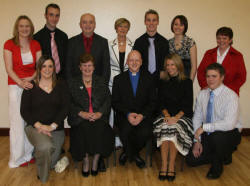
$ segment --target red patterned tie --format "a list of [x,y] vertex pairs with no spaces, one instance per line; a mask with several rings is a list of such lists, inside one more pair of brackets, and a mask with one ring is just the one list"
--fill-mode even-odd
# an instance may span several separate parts
[[55,62],[56,72],[57,74],[60,70],[60,65],[58,53],[57,46],[54,38],[55,32],[51,32],[51,46],[52,56]]

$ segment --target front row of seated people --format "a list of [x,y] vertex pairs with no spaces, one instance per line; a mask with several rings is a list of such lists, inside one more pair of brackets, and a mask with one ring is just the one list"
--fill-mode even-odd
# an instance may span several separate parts
[[[187,157],[187,165],[196,166],[204,164],[212,164],[207,174],[207,178],[212,179],[219,178],[223,171],[223,165],[232,163],[232,154],[241,140],[239,116],[239,102],[237,94],[223,84],[225,72],[221,64],[213,63],[206,68],[206,78],[208,87],[200,92],[197,99],[194,115],[192,110],[193,104],[193,92],[192,81],[184,75],[184,68],[180,57],[175,53],[166,58],[164,66],[164,72],[160,81],[158,91],[155,86],[154,80],[150,74],[140,68],[143,62],[139,51],[133,50],[128,54],[127,62],[129,70],[123,72],[115,77],[111,97],[108,87],[101,78],[93,74],[95,67],[94,58],[89,54],[81,55],[79,66],[81,75],[70,80],[67,87],[65,83],[56,80],[55,64],[52,58],[43,55],[39,60],[37,66],[37,76],[32,83],[33,88],[23,91],[21,106],[21,115],[27,123],[25,131],[30,142],[34,146],[38,178],[43,182],[47,182],[51,168],[62,170],[69,164],[65,159],[60,159],[60,151],[64,141],[63,121],[68,116],[68,122],[71,126],[70,133],[70,151],[74,161],[83,161],[81,172],[84,177],[91,175],[96,176],[98,172],[97,165],[100,156],[108,157],[114,148],[114,136],[113,131],[108,122],[109,113],[112,105],[115,112],[115,120],[123,146],[123,151],[119,158],[119,162],[122,166],[129,160],[134,161],[139,168],[143,168],[146,164],[140,156],[140,151],[148,140],[152,140],[152,134],[156,135],[157,145],[161,151],[162,164],[158,179],[172,181],[176,178],[175,165],[175,160],[178,152]],[[92,164],[90,164],[89,156],[93,156]]]

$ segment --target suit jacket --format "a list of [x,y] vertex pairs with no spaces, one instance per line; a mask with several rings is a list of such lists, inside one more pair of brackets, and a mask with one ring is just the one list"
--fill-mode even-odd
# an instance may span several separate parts
[[133,112],[140,114],[147,118],[152,118],[156,103],[156,88],[155,88],[153,79],[149,72],[141,70],[138,84],[136,94],[136,96],[134,96],[132,87],[129,75],[129,71],[124,72],[116,76],[114,79],[113,87],[112,92],[112,105],[116,113],[116,118],[118,122],[122,120],[127,120],[127,114]]
[[[55,40],[57,47],[59,57],[60,65],[60,71],[58,74],[59,77],[65,78],[65,67],[67,52],[68,38],[67,34],[60,30],[61,29],[56,28],[54,31],[55,33]],[[42,50],[42,54],[46,54],[47,55],[52,56],[51,49],[51,34],[50,36],[51,31],[45,26],[34,35],[34,39],[38,41],[40,44]]]
[[[239,90],[246,80],[246,70],[243,57],[241,53],[233,48],[234,47],[230,47],[230,48],[222,63],[223,68],[224,67],[225,71],[225,75],[223,83],[232,90],[239,95]],[[206,52],[198,68],[197,74],[197,78],[200,85],[201,89],[207,87],[206,76],[205,69],[206,71],[207,66],[213,63],[217,62],[217,51],[218,47],[216,47]]]
[[[156,72],[154,73],[156,78],[159,79],[160,71],[162,71],[164,67],[164,61],[165,57],[169,54],[169,44],[168,40],[158,33],[156,33],[154,42],[155,48],[156,66]],[[145,33],[137,39],[136,39],[133,50],[137,50],[141,53],[142,57],[142,69],[147,70],[148,70],[148,50],[149,46],[148,35],[149,34]]]
[[[113,40],[109,42],[110,62],[111,70],[111,71],[109,83],[109,87],[112,87],[113,83],[113,78],[117,75],[121,73],[120,68],[119,55],[119,51],[118,42],[117,38]],[[128,53],[132,50],[133,45],[132,41],[128,40],[130,39],[128,37],[126,40],[126,46],[124,62],[124,71],[128,70],[128,66],[126,62],[127,60]]]
[[[108,83],[110,75],[110,59],[107,39],[104,38],[94,33],[91,50],[91,54],[93,55],[95,62],[95,69],[94,74],[95,74],[104,78],[105,82]],[[69,40],[67,58],[66,71],[67,79],[70,79],[74,77],[79,76],[81,73],[79,67],[80,60],[80,56],[85,53],[85,50],[83,40],[83,36],[81,32],[80,34],[73,37]]]
[[[78,76],[70,80],[68,84],[71,96],[71,100],[70,113],[68,117],[68,121],[69,125],[73,126],[77,125],[83,121],[85,120],[79,116],[78,115],[79,111],[89,112],[89,95],[86,88],[82,81],[82,76]],[[105,121],[108,122],[108,119],[111,107],[111,96],[107,84],[105,84],[103,78],[93,75],[92,80],[92,85],[91,98],[93,110],[93,112],[101,112],[103,117],[99,118]]]

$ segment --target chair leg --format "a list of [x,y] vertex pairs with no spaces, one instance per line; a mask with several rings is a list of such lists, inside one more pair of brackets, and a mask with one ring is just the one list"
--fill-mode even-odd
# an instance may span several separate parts
[[116,148],[115,146],[113,153],[113,165],[115,168],[116,164]]
[[181,166],[180,169],[182,173],[184,169],[185,156],[182,156],[181,154]]
[[106,160],[106,165],[107,163],[106,168],[109,168],[109,157],[107,157]]

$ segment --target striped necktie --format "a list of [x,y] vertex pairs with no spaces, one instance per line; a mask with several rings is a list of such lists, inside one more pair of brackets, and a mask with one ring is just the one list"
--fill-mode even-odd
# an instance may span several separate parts
[[57,74],[60,70],[60,65],[58,53],[57,47],[54,36],[55,34],[55,32],[51,32],[50,35],[51,33],[51,48],[52,56],[55,62],[56,72]]
[[[214,92],[212,91],[210,91],[210,95],[207,107],[206,122],[207,123],[211,123],[212,121],[213,106],[214,98]],[[207,133],[208,135],[211,133]]]

